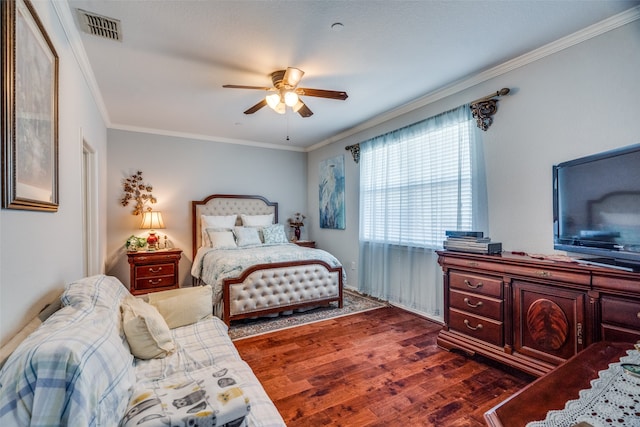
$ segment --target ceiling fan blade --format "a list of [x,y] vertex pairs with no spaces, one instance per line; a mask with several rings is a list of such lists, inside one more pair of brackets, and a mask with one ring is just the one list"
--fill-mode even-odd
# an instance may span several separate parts
[[224,88],[228,88],[247,89],[267,90],[271,90],[274,88],[268,87],[253,86],[239,85],[225,85],[221,86]]
[[244,114],[252,114],[267,105],[266,99],[262,99],[261,101],[256,104],[245,111],[244,110]]
[[318,97],[322,98],[326,98],[340,100],[345,100],[348,96],[346,92],[340,91],[327,90],[307,88],[298,88],[294,91],[299,95]]
[[304,74],[304,71],[292,67],[288,67],[285,72],[283,79],[284,84],[292,87],[296,87],[299,83]]
[[300,100],[299,103],[302,104],[297,110],[298,114],[304,118],[309,117],[314,113],[309,109],[305,103]]

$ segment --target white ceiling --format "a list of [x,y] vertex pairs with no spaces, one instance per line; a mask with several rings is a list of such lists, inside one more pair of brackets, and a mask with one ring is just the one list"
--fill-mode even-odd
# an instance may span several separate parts
[[[179,135],[222,141],[281,146],[301,150],[367,126],[375,117],[391,117],[399,107],[419,101],[445,87],[450,86],[637,6],[640,2],[611,0],[497,1],[472,0],[426,1],[313,1],[127,0],[123,1],[69,0],[69,5],[105,109],[109,127]],[[261,91],[222,88],[223,84],[271,86],[269,73],[290,66],[306,71],[299,87],[347,91],[349,98],[345,101],[308,97],[303,99],[315,115],[305,119],[292,112],[280,116],[266,106],[251,116],[242,113],[259,101],[266,93]],[[75,12],[76,7],[121,21],[123,42],[113,41],[79,32]],[[344,24],[340,32],[330,27],[337,22]]]

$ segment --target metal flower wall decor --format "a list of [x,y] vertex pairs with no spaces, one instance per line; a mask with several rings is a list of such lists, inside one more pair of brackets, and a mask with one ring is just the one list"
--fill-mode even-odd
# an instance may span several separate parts
[[137,170],[137,173],[133,174],[123,180],[123,191],[124,193],[120,201],[122,206],[125,207],[131,202],[135,202],[134,208],[132,212],[133,215],[139,215],[143,213],[144,208],[147,203],[155,204],[158,200],[152,195],[153,188],[151,185],[143,183],[142,172]]

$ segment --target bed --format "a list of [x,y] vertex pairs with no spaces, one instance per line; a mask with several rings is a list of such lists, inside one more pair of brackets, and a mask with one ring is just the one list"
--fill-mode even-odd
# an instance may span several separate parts
[[[278,204],[261,196],[214,194],[202,200],[192,201],[192,243],[193,263],[191,271],[194,285],[210,284],[214,288],[213,299],[214,314],[223,319],[228,326],[233,320],[279,314],[335,302],[342,308],[343,296],[344,271],[341,264],[334,256],[323,250],[299,246],[287,240],[283,225],[278,224]],[[252,229],[258,229],[260,242],[248,239],[249,244],[241,244],[241,238],[247,231],[254,239]],[[235,246],[229,240],[229,228],[233,231]]]

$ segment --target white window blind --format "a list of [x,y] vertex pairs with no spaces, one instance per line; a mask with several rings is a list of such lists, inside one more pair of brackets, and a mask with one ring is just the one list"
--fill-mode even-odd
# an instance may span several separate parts
[[473,229],[473,165],[472,146],[475,135],[475,122],[470,116],[468,106],[463,106],[457,109],[375,138],[360,144],[360,241],[430,248],[441,248],[445,230]]

